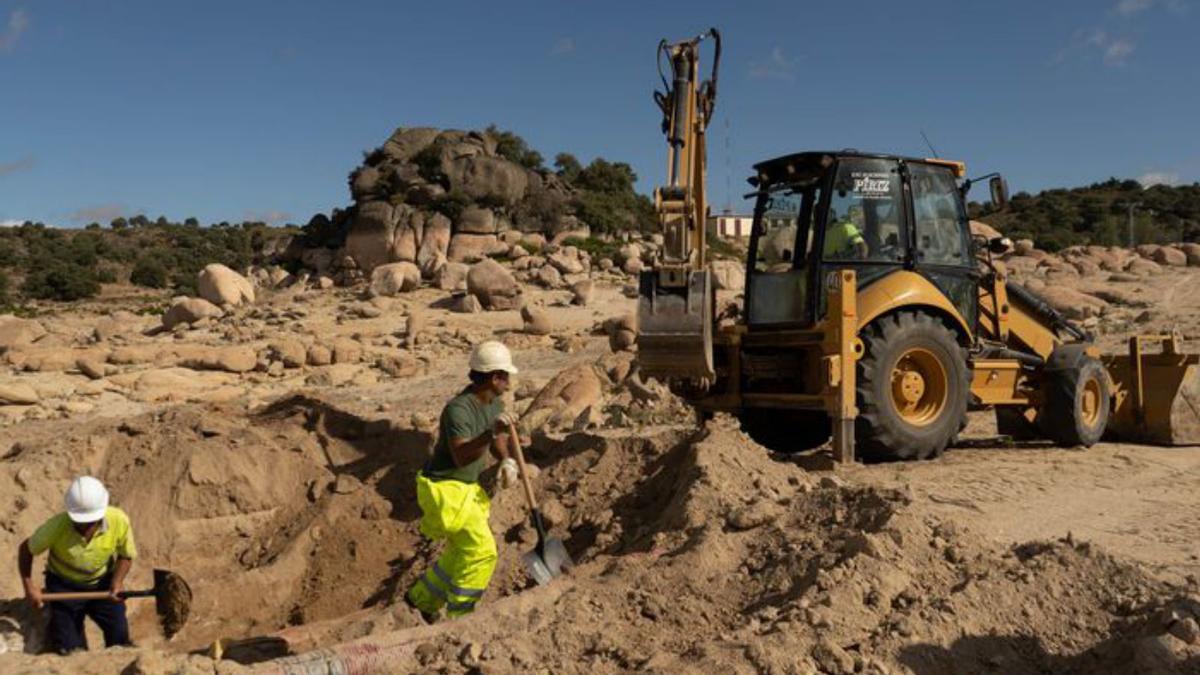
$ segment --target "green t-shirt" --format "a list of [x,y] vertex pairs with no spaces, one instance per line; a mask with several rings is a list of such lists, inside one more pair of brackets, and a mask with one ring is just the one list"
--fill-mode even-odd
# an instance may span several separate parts
[[852,253],[852,247],[860,242],[864,241],[857,227],[850,220],[842,220],[829,227],[825,234],[824,251],[824,257],[829,258],[841,257]]
[[449,439],[471,440],[493,427],[496,419],[503,410],[502,402],[498,399],[485,406],[468,388],[455,397],[445,406],[440,417],[439,434],[432,457],[425,466],[424,473],[427,477],[439,479],[451,479],[469,483],[476,483],[485,465],[487,456],[486,452],[475,461],[462,467],[456,467],[450,451]]

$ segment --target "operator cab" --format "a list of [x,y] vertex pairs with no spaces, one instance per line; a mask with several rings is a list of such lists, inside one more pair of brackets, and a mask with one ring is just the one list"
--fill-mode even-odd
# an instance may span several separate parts
[[809,327],[825,314],[827,272],[839,269],[855,269],[860,290],[901,268],[921,273],[944,292],[972,325],[976,318],[975,267],[968,220],[958,179],[964,177],[964,164],[943,160],[917,159],[845,151],[839,152],[804,152],[759,163],[751,183],[757,187],[746,284],[746,316],[750,328]]

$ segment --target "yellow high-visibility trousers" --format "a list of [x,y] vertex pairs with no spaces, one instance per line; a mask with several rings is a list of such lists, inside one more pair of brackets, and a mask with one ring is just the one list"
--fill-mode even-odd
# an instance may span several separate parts
[[408,592],[407,598],[423,612],[435,614],[444,606],[449,617],[461,616],[474,610],[494,572],[497,559],[497,549],[489,524],[490,500],[485,490],[478,483],[466,483],[454,480],[431,480],[419,472],[416,479],[416,493],[422,513],[420,532],[434,541],[446,540],[446,548],[434,565],[421,576]]

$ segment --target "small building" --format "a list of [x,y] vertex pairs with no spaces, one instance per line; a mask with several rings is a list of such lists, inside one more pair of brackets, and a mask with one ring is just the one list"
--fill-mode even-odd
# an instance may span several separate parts
[[753,217],[749,215],[740,215],[729,213],[725,213],[709,217],[707,225],[710,232],[720,238],[749,238],[751,232]]

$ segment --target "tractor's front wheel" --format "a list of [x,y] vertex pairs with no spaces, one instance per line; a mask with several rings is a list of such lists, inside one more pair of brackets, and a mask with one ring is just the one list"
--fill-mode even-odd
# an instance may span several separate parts
[[1100,440],[1105,430],[1110,410],[1110,393],[1108,376],[1102,364],[1091,356],[1080,356],[1071,364],[1064,367],[1046,371],[1043,375],[1045,406],[1041,420],[1044,433],[1060,445],[1089,447]]
[[864,354],[858,363],[857,397],[860,410],[856,423],[857,451],[863,459],[876,461],[922,459],[940,455],[960,429],[966,413],[970,389],[970,377],[966,353],[956,340],[956,335],[937,318],[924,313],[900,312],[880,319],[863,330]]

